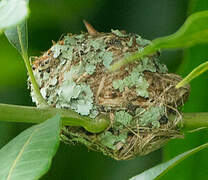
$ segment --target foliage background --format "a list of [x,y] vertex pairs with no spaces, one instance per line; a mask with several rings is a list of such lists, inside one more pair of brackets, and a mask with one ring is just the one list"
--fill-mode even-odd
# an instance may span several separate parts
[[[82,20],[86,18],[99,31],[107,32],[112,29],[123,29],[127,31],[139,34],[145,38],[150,39],[170,34],[176,31],[184,21],[188,14],[201,10],[208,10],[208,4],[207,0],[148,0],[144,1],[140,0],[72,0],[31,0],[30,3],[31,14],[28,20],[29,36],[29,54],[32,56],[38,56],[52,45],[51,40],[57,41],[61,35],[68,33],[66,32],[78,33],[85,30]],[[168,160],[178,154],[207,141],[208,136],[207,130],[201,131],[186,135],[184,139],[171,141],[164,148],[144,157],[138,157],[132,160],[119,162],[105,156],[100,153],[90,151],[82,146],[72,146],[61,144],[59,151],[55,157],[51,168],[47,175],[42,178],[43,180],[68,179],[78,180],[82,179],[89,180],[97,179],[102,180],[113,180],[117,179],[124,180],[141,172],[155,165],[164,160]],[[0,36],[0,103],[7,103],[23,105],[33,105],[30,98],[26,82],[27,79],[25,67],[21,58],[14,48],[9,44],[4,36]],[[208,59],[208,45],[198,45],[183,51],[162,52],[161,60],[169,67],[170,72],[177,72],[184,77],[189,72],[198,65]],[[206,150],[195,155],[181,164],[162,179],[207,179],[208,175],[206,169],[208,158]],[[192,89],[191,95],[189,101],[184,108],[184,112],[200,112],[207,111],[208,85],[207,72],[196,80],[191,83]],[[21,131],[29,126],[25,124],[4,123],[0,122],[0,148],[14,137]]]

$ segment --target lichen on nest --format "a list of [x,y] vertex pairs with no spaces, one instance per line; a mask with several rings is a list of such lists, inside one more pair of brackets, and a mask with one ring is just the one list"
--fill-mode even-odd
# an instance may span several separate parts
[[[66,108],[71,109],[84,116],[88,116],[94,118],[101,114],[107,115],[111,121],[110,127],[102,133],[94,134],[88,132],[80,127],[71,127],[67,126],[62,129],[62,140],[66,143],[71,143],[78,142],[86,145],[88,148],[100,151],[116,159],[128,159],[138,155],[144,155],[160,147],[169,139],[181,136],[179,131],[178,124],[181,120],[181,113],[178,108],[187,100],[189,92],[189,86],[175,90],[175,85],[182,79],[177,75],[168,73],[166,66],[160,63],[158,57],[160,53],[154,54],[134,63],[129,64],[115,72],[109,72],[108,69],[111,64],[132,53],[138,51],[142,51],[144,47],[151,42],[142,38],[138,35],[134,34],[127,34],[125,31],[113,30],[109,33],[82,33],[78,35],[69,34],[55,44],[46,52],[42,56],[34,58],[33,65],[33,71],[40,88],[40,92],[49,105],[58,108]],[[37,100],[31,86],[31,94],[33,101],[37,104]],[[175,115],[174,119],[168,119],[171,114]]]

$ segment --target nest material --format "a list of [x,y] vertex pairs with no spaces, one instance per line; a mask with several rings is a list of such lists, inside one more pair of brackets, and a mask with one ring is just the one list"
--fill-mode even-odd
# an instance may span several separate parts
[[[108,68],[111,64],[132,53],[142,49],[151,42],[133,34],[127,34],[123,31],[113,30],[111,33],[96,33],[92,35],[87,33],[65,36],[62,40],[55,44],[45,53],[40,57],[36,57],[33,63],[33,69],[41,91],[42,95],[51,106],[59,108],[68,108],[73,110],[84,116],[89,116],[93,119],[100,114],[108,115],[111,121],[111,126],[104,132],[97,134],[90,133],[79,127],[64,127],[62,130],[62,140],[66,143],[80,143],[85,144],[88,148],[102,152],[118,160],[128,159],[138,155],[144,155],[159,148],[171,138],[181,137],[178,126],[182,119],[179,109],[187,99],[189,94],[189,86],[175,90],[175,86],[182,78],[175,74],[168,74],[165,65],[160,64],[158,59],[159,53],[150,56],[121,68],[115,72],[109,72]],[[38,103],[32,89],[31,94],[34,102]],[[169,119],[169,115],[174,115],[175,119]]]

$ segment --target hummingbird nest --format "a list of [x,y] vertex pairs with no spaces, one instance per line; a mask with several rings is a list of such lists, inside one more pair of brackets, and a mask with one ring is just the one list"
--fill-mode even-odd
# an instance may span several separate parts
[[[135,34],[127,34],[125,31],[113,30],[109,33],[99,33],[92,28],[89,24],[85,23],[89,33],[82,33],[78,35],[69,34],[55,44],[46,52],[41,57],[36,57],[33,61],[33,71],[39,86],[42,95],[50,106],[58,108],[64,108],[73,110],[83,116],[88,116],[94,118],[101,114],[108,116],[111,122],[109,127],[104,131],[100,133],[90,133],[80,127],[66,126],[62,128],[61,137],[65,143],[81,143],[94,150],[100,151],[118,160],[122,160],[131,158],[137,155],[145,155],[159,148],[171,138],[181,137],[178,126],[182,119],[180,109],[186,100],[189,94],[189,86],[176,89],[175,85],[181,81],[181,77],[175,74],[169,74],[166,66],[159,62],[159,52],[127,65],[114,72],[110,72],[108,69],[113,63],[125,57],[129,56],[132,52],[142,51],[145,46],[152,42],[146,40]],[[31,95],[34,102],[38,105],[32,86],[31,89]],[[174,119],[168,118],[174,114]]]

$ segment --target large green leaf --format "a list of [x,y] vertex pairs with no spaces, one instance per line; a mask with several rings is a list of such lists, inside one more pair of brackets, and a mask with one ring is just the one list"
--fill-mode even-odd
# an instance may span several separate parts
[[18,24],[25,19],[28,14],[28,4],[27,0],[1,0],[0,3],[0,31],[1,31],[7,28]]
[[158,179],[160,178],[170,170],[173,168],[181,162],[190,156],[199,151],[203,149],[208,148],[208,143],[207,143],[193,149],[183,153],[168,161],[164,163],[158,165],[148,170],[147,170],[140,174],[130,179],[131,180],[149,180]]
[[38,125],[33,126],[30,128],[24,131],[6,145],[0,150],[0,180],[30,180],[39,179],[49,168],[53,157],[57,149],[59,144],[60,122],[60,116],[56,115],[56,116]]
[[191,46],[195,44],[201,43],[208,42],[208,11],[201,11],[203,12],[199,12],[195,13],[188,17],[186,21],[179,30],[175,33],[171,35],[164,37],[158,38],[152,41],[152,43],[144,48],[143,51],[140,51],[133,54],[119,61],[111,66],[110,70],[115,70],[119,68],[123,65],[140,59],[161,49],[165,49],[182,48]]

